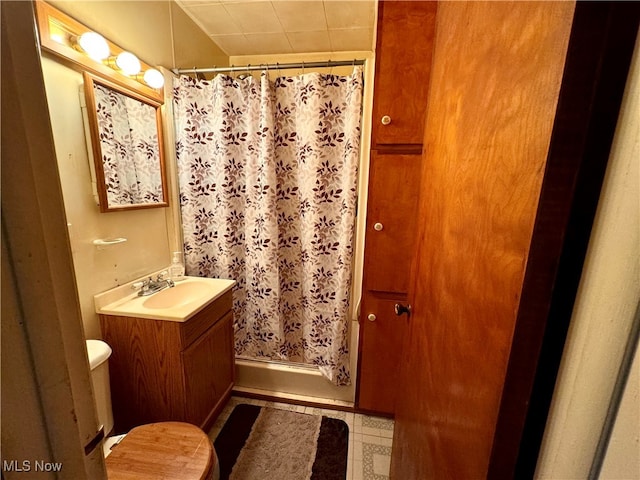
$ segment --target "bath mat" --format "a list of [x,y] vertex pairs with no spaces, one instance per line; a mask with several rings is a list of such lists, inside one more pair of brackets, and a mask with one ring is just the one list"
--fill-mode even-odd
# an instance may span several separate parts
[[220,480],[345,480],[347,471],[348,425],[342,420],[253,405],[239,404],[234,409],[214,442],[220,465]]

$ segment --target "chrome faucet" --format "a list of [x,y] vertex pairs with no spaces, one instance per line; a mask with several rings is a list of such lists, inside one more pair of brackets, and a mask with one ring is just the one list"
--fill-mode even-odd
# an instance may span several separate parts
[[166,288],[174,287],[174,282],[170,279],[164,278],[167,273],[168,272],[164,271],[160,273],[154,281],[151,276],[148,279],[141,282],[137,282],[132,285],[133,290],[138,290],[138,296],[147,296],[157,292]]

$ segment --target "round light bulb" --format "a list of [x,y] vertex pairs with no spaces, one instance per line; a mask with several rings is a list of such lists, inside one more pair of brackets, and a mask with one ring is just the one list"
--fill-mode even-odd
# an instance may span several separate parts
[[161,88],[164,84],[164,78],[161,72],[155,69],[149,69],[144,73],[143,78],[144,82],[149,86],[153,88]]
[[141,69],[141,64],[137,57],[133,54],[129,52],[121,52],[116,58],[115,62],[117,67],[124,73],[131,76],[139,73]]
[[78,40],[78,44],[93,60],[101,61],[109,57],[110,52],[108,43],[102,36],[94,32],[87,32],[79,36]]

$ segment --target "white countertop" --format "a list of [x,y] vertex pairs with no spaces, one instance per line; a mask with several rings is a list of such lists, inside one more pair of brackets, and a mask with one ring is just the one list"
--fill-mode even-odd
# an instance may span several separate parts
[[231,289],[235,284],[235,280],[194,277],[185,276],[183,280],[176,282],[175,287],[167,288],[148,296],[138,296],[137,292],[132,290],[131,285],[144,279],[136,280],[94,296],[95,310],[98,314],[124,316],[183,322],[187,320],[215,300]]

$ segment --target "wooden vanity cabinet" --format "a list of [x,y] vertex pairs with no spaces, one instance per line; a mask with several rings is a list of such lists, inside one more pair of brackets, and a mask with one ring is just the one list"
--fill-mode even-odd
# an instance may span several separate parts
[[410,321],[406,316],[397,317],[394,310],[395,303],[405,304],[407,300],[412,257],[416,234],[416,213],[420,188],[429,188],[421,183],[423,161],[422,147],[435,29],[437,2],[395,1],[379,2],[372,126],[372,148],[370,160],[362,298],[361,305],[356,405],[360,410],[393,415],[397,385],[397,373],[402,353],[402,343]]
[[384,146],[419,145],[423,143],[425,113],[431,68],[437,3],[426,1],[379,1],[378,6],[378,16],[373,110],[372,115],[372,148],[384,148]]
[[185,322],[109,315],[100,315],[103,337],[113,350],[109,363],[112,400],[116,433],[123,433],[138,425],[164,421],[184,421],[198,426],[206,431],[210,428],[231,394],[235,372],[233,344],[232,292],[228,291]]
[[190,346],[181,353],[184,373],[186,404],[186,418],[194,420],[201,419],[208,419],[212,407],[218,404],[222,397],[226,403],[225,394],[229,394],[233,384],[234,368],[233,335],[233,314],[229,312],[217,322]]

